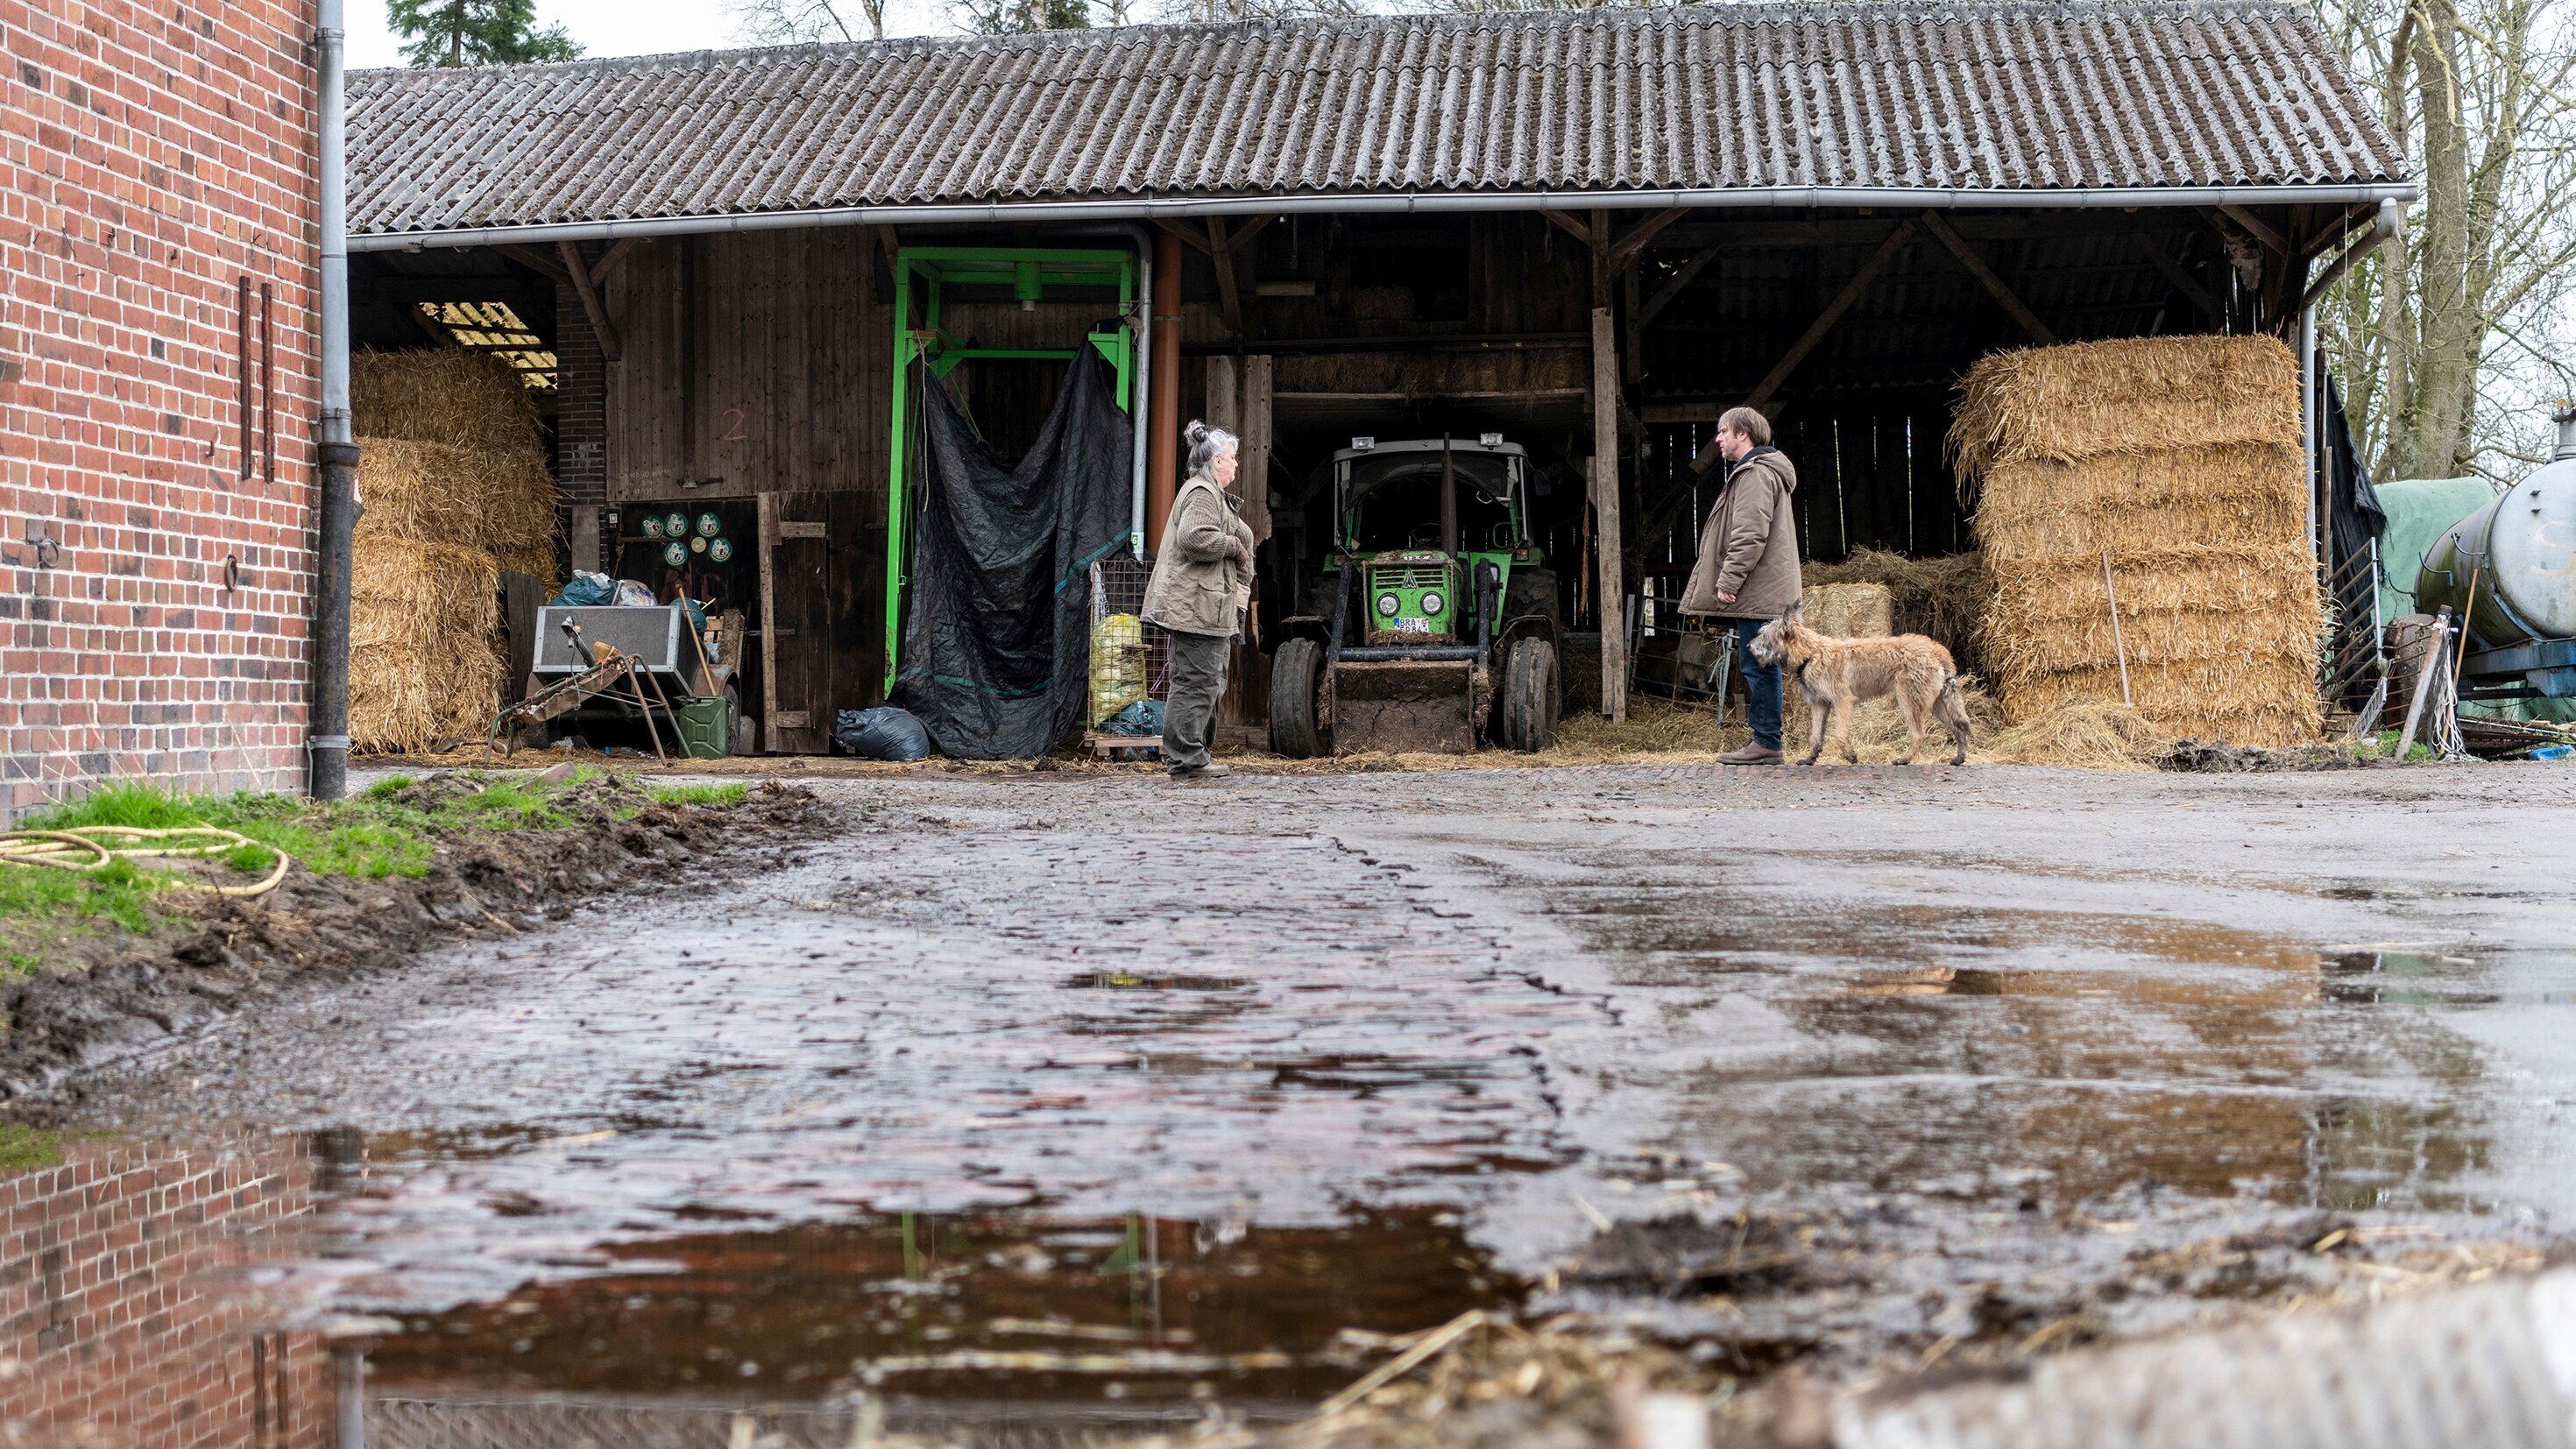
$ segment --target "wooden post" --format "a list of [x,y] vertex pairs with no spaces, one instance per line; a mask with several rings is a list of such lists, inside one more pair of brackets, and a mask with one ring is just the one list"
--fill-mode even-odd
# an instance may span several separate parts
[[1612,312],[1606,305],[1592,312],[1593,396],[1593,460],[1591,472],[1591,494],[1596,520],[1595,538],[1598,577],[1597,610],[1601,631],[1602,711],[1613,722],[1625,721],[1624,609],[1618,458],[1619,361]]
[[1154,310],[1151,332],[1152,352],[1146,414],[1149,428],[1145,541],[1148,552],[1158,551],[1178,487],[1181,381],[1180,370],[1182,320],[1180,239],[1167,230],[1157,234],[1153,278]]
[[1269,492],[1269,463],[1273,434],[1273,357],[1267,353],[1243,358],[1241,454],[1243,475],[1238,487],[1243,498],[1245,516],[1259,541],[1267,541],[1272,531]]

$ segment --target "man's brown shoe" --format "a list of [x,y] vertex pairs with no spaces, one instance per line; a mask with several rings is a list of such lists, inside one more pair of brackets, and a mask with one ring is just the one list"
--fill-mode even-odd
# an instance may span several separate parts
[[1765,747],[1753,742],[1749,742],[1743,746],[1718,756],[1718,762],[1725,765],[1756,765],[1780,763],[1783,757],[1780,749]]
[[1228,777],[1233,773],[1229,765],[1221,763],[1212,763],[1193,768],[1177,769],[1170,772],[1171,778],[1177,781],[1219,779]]

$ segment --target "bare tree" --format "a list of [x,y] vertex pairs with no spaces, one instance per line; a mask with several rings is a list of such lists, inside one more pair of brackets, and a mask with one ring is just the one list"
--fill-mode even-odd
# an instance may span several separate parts
[[870,40],[883,40],[887,0],[728,0],[728,7],[735,18],[738,37],[755,44],[786,44],[857,40],[849,21],[854,17],[864,23]]
[[2566,0],[2321,0],[2324,21],[2419,168],[2425,192],[2410,214],[2402,261],[2385,249],[2339,284],[2320,309],[2321,328],[2357,425],[2382,477],[2450,476],[2472,471],[2507,474],[2547,435],[2539,404],[2576,381],[2565,352],[2576,230],[2576,34]]

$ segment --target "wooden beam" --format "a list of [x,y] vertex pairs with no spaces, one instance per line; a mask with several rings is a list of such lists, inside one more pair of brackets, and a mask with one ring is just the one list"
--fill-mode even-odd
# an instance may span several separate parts
[[1159,217],[1154,220],[1157,227],[1204,254],[1213,255],[1207,236],[1174,220]]
[[[1759,383],[1747,399],[1749,406],[1765,408],[1779,387],[1807,357],[1848,310],[1914,238],[1917,224],[1909,220],[1898,225],[1857,273],[1843,287]],[[1690,466],[1704,476],[1713,466],[1719,452],[1713,448],[1703,451]]]
[[1592,370],[1593,452],[1591,468],[1591,497],[1595,513],[1603,714],[1615,723],[1626,716],[1623,554],[1621,540],[1618,456],[1620,403],[1615,329],[1610,308],[1600,306],[1592,312]]
[[1724,244],[1705,247],[1691,255],[1654,295],[1642,304],[1632,317],[1631,328],[1641,330],[1684,292],[1698,276],[1726,250]]
[[590,280],[594,288],[603,285],[609,276],[622,263],[637,244],[637,238],[629,236],[617,240],[589,269]]
[[2218,207],[2218,212],[2235,222],[2269,249],[2285,257],[2291,253],[2290,243],[2283,234],[2243,207],[2231,204]]
[[540,273],[559,284],[569,285],[572,277],[558,262],[522,246],[504,243],[495,245],[494,250],[504,256]]
[[616,363],[621,359],[617,336],[575,243],[570,241],[557,242],[557,253],[593,330],[602,355],[607,362]]
[[1661,232],[1687,215],[1688,208],[1675,207],[1660,212],[1641,223],[1611,245],[1609,263],[1614,268],[1623,267]]
[[2206,312],[2213,319],[2224,319],[2224,309],[2213,295],[2177,261],[2165,255],[2161,246],[2149,237],[2140,235],[2133,238],[2134,248],[2144,255],[2175,289]]
[[1265,228],[1276,219],[1275,214],[1265,213],[1244,222],[1239,229],[1232,232],[1226,244],[1228,250],[1238,253]]
[[1975,278],[1994,299],[2038,345],[2054,345],[2059,339],[1948,224],[1937,212],[1927,211],[1922,216],[1922,224]]
[[1748,402],[1757,407],[1767,403],[1788,377],[1914,238],[1916,227],[1911,221],[1900,224],[1834,297],[1756,387]]
[[1588,249],[1594,244],[1590,228],[1570,214],[1559,210],[1543,209],[1540,214],[1550,222],[1567,232]]
[[1235,252],[1228,242],[1226,223],[1222,217],[1211,216],[1206,219],[1208,252],[1217,278],[1222,312],[1229,335],[1239,339],[1243,334],[1243,318]]

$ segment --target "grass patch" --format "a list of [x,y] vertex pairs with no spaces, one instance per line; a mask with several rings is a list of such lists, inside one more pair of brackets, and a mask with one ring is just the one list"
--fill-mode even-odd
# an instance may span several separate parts
[[57,1165],[62,1159],[60,1134],[12,1122],[0,1122],[0,1172],[28,1171]]
[[[322,803],[279,794],[186,795],[141,782],[118,783],[21,820],[15,828],[66,830],[98,825],[161,830],[203,824],[237,832],[250,840],[214,858],[228,877],[250,882],[266,875],[282,852],[316,875],[379,879],[424,875],[442,836],[567,828],[581,819],[566,803],[571,791],[609,772],[587,768],[551,785],[523,773],[493,776],[465,773],[416,790],[422,782],[406,775],[380,781],[346,800]],[[122,859],[94,872],[22,865],[0,865],[0,962],[23,971],[42,965],[47,946],[72,935],[119,931],[140,934],[187,919],[189,907],[205,898],[182,882],[179,863]],[[732,806],[747,796],[745,785],[655,786],[651,798],[675,804]]]
[[655,802],[672,805],[729,807],[741,804],[748,797],[748,786],[741,783],[722,784],[657,784],[648,786],[648,793]]

